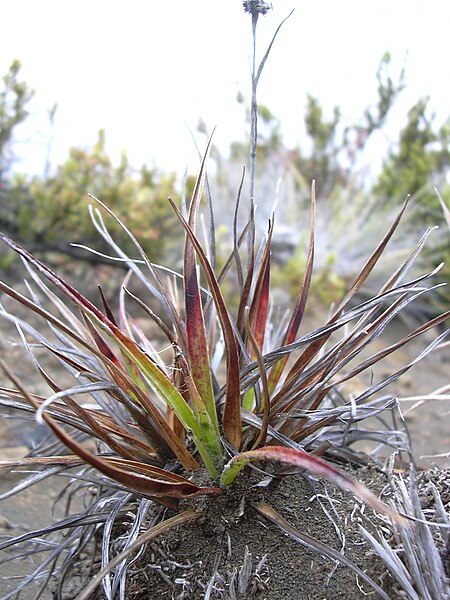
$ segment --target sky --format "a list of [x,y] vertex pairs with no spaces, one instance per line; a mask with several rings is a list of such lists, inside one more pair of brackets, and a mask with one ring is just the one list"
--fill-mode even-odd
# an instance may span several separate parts
[[[52,165],[64,161],[70,146],[90,147],[95,143],[98,129],[105,128],[108,151],[117,161],[121,150],[125,150],[132,166],[155,165],[166,171],[184,172],[187,167],[197,169],[197,157],[192,136],[201,117],[209,130],[216,126],[215,141],[224,154],[232,141],[246,139],[243,109],[236,101],[237,92],[250,95],[251,19],[243,12],[241,0],[176,0],[166,1],[132,0],[80,0],[73,2],[55,0],[9,0],[2,3],[2,33],[0,39],[0,73],[5,74],[13,59],[22,61],[22,76],[36,92],[28,122],[17,133],[19,161],[14,169],[42,174],[49,147]],[[395,139],[399,127],[405,124],[408,108],[422,96],[431,96],[430,107],[440,125],[449,115],[450,1],[442,0],[272,0],[273,10],[258,22],[257,56],[262,56],[278,24],[295,7],[295,12],[283,25],[261,78],[258,97],[280,120],[286,145],[292,146],[304,143],[303,118],[307,92],[319,98],[327,115],[331,117],[333,106],[340,105],[345,123],[354,123],[377,97],[375,73],[384,51],[390,51],[394,78],[406,66],[406,88],[398,102],[372,160],[379,164],[383,153]],[[48,126],[48,110],[56,103],[58,107],[52,133]],[[200,145],[205,141],[196,134]]]

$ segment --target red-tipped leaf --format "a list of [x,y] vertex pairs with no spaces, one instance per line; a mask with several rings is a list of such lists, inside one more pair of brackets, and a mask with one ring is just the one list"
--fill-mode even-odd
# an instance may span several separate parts
[[191,239],[209,284],[223,332],[226,349],[227,361],[227,379],[225,404],[222,419],[224,434],[227,440],[236,448],[240,447],[242,432],[240,396],[239,362],[238,355],[238,347],[230,317],[214,273],[204,252],[196,237],[174,202],[169,199],[174,211]]
[[[130,489],[136,492],[154,497],[182,498],[202,494],[213,493],[217,494],[222,492],[217,488],[202,488],[186,479],[158,468],[139,462],[122,459],[109,459],[97,456],[92,453],[74,439],[48,415],[44,413],[43,418],[55,434],[72,452],[80,457],[85,462],[107,476]],[[1,359],[0,366],[22,395],[35,409],[39,406]]]
[[385,514],[395,521],[405,523],[404,518],[378,499],[370,490],[354,479],[322,458],[303,451],[281,446],[269,446],[241,453],[233,457],[225,467],[221,479],[222,485],[229,485],[240,471],[250,462],[263,460],[281,462],[309,470],[328,479],[332,482],[360,499],[375,510]]
[[[309,247],[305,271],[296,304],[292,313],[282,345],[283,346],[291,344],[295,339],[305,310],[311,283],[314,262],[316,209],[315,182],[313,179],[311,190],[311,217]],[[269,388],[272,394],[280,379],[290,355],[286,355],[285,357],[276,363],[271,371],[269,378]]]
[[[212,382],[208,343],[203,310],[200,287],[198,278],[195,249],[190,236],[186,233],[184,253],[184,281],[187,343],[190,370],[192,377],[201,399],[207,410],[214,433],[215,439],[219,439],[218,423]],[[202,162],[195,186],[189,210],[188,222],[191,229],[195,235],[199,208],[205,176],[206,163],[211,145],[210,139]]]

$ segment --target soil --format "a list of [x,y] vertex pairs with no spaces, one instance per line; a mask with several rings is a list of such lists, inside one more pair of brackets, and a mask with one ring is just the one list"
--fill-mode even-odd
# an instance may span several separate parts
[[[199,507],[206,512],[203,520],[174,531],[163,540],[150,544],[144,557],[130,568],[130,586],[126,597],[131,600],[188,599],[203,598],[215,572],[209,598],[256,598],[268,600],[316,600],[336,598],[357,599],[378,596],[369,586],[346,567],[334,565],[329,559],[323,559],[304,548],[258,514],[253,506],[263,499],[270,504],[295,527],[340,551],[343,545],[339,535],[345,534],[345,555],[368,574],[394,598],[398,597],[384,566],[358,534],[359,511],[354,509],[358,502],[330,486],[317,481],[313,490],[310,481],[301,475],[286,477],[266,488],[252,487],[259,479],[250,471],[242,475],[236,488],[219,498],[202,500]],[[424,403],[406,417],[417,462],[425,469],[437,464],[441,469],[450,466],[450,431],[448,427],[450,404],[447,400]],[[58,478],[0,503],[0,534],[19,533],[53,521],[51,508],[63,483]],[[385,391],[404,398],[430,392],[449,383],[450,347],[447,346],[427,357]],[[44,434],[45,428],[37,428],[35,422],[9,419],[6,414],[0,421],[1,448],[0,459],[24,456]],[[345,393],[356,393],[373,378],[389,375],[415,358],[433,335],[427,334],[428,338],[404,347],[360,379],[348,385]],[[23,381],[38,393],[45,393],[45,387],[36,377],[33,367],[25,360],[21,349],[8,343],[15,333],[12,325],[1,323],[3,345],[0,352],[15,367]],[[361,470],[355,475],[379,494],[387,483],[377,471]],[[17,576],[29,571],[30,564],[3,562],[4,558],[0,559],[0,575]],[[404,324],[396,323],[388,330],[385,339],[374,350],[385,347],[406,333]],[[243,593],[239,593],[239,582],[247,580],[240,572],[247,549],[251,556],[251,572]],[[5,472],[0,478],[0,494],[9,489],[18,478]],[[15,580],[4,580],[0,585],[0,594],[6,594]],[[36,599],[36,586],[20,596],[26,600]],[[336,522],[336,526],[325,516],[319,500],[324,504]],[[415,401],[402,402],[402,408],[407,409]],[[39,598],[50,599],[52,595],[44,594]]]
[[[126,600],[202,600],[206,598],[213,600],[316,600],[378,598],[378,594],[349,568],[319,556],[288,536],[261,516],[256,509],[261,500],[268,503],[297,530],[338,551],[344,551],[346,557],[376,582],[392,600],[400,600],[405,598],[383,563],[357,531],[360,523],[365,525],[367,517],[379,527],[383,522],[365,507],[363,516],[359,502],[331,484],[300,474],[272,479],[248,468],[239,477],[234,486],[222,496],[205,497],[182,501],[179,512],[193,507],[203,512],[205,517],[193,524],[184,525],[151,542],[140,559],[129,567]],[[47,482],[16,498],[14,511],[6,513],[28,523],[16,526],[4,515],[0,525],[7,534],[24,532],[32,524],[34,528],[48,524],[49,510],[63,484],[57,479],[49,486]],[[429,512],[434,509],[433,499],[426,486],[429,480],[437,484],[445,510],[450,513],[450,469],[421,470],[418,477],[422,507]],[[359,468],[351,471],[352,475],[371,489],[386,502],[391,497],[387,477],[376,468]],[[1,583],[0,592],[5,595],[16,579],[31,570],[32,560],[1,564],[1,574],[9,577]],[[34,582],[20,597],[25,600],[37,599],[38,582]],[[63,600],[75,600],[76,593],[66,592]],[[47,590],[39,599],[51,600],[52,594]],[[0,487],[12,483],[10,474]],[[268,480],[270,485],[259,487],[258,483]],[[91,599],[105,598],[100,592]],[[445,561],[445,548],[441,546],[442,556]],[[248,567],[246,574],[243,568],[244,561]],[[274,475],[269,466],[269,476]]]
[[[0,502],[0,539],[7,535],[18,535],[44,527],[63,517],[61,506],[54,508],[59,493],[63,486],[67,485],[67,479],[62,480],[54,477],[50,480],[46,480],[28,489]],[[40,562],[31,555],[19,560],[10,560],[16,553],[12,550],[0,552],[0,598],[2,598],[18,584],[24,576],[30,575]],[[5,494],[24,477],[8,472],[3,472],[0,476],[0,494]],[[36,600],[38,592],[43,581],[39,579],[34,581],[21,592],[20,600]],[[52,596],[48,589],[39,596],[40,600],[51,600]]]
[[[360,534],[359,525],[367,526],[367,517],[378,528],[383,526],[382,520],[365,507],[363,516],[359,502],[328,482],[314,480],[303,474],[274,479],[267,487],[256,487],[261,475],[247,470],[227,494],[220,498],[185,502],[186,507],[194,506],[205,513],[203,520],[180,528],[166,535],[162,542],[156,541],[148,547],[144,555],[130,570],[130,584],[126,597],[135,600],[173,599],[178,600],[228,599],[233,600],[316,600],[378,598],[379,594],[349,568],[309,550],[261,516],[256,507],[264,500],[302,534],[308,534],[314,539],[340,551],[375,582],[393,600],[399,600],[405,596],[387,570],[386,566]],[[422,506],[431,516],[434,504],[428,485],[431,480],[439,490],[444,507],[450,512],[450,470],[423,470],[418,474],[417,483]],[[391,493],[387,477],[376,468],[358,468],[351,473],[388,503]],[[448,562],[448,551],[439,538],[438,546],[444,562]],[[388,542],[395,548],[395,540],[391,538]],[[243,567],[246,557],[251,566]]]
[[[339,551],[344,547],[346,557],[374,578],[377,583],[389,589],[392,585],[384,566],[363,540],[358,531],[356,501],[335,488],[299,475],[285,477],[264,488],[252,487],[262,478],[248,471],[231,491],[219,498],[207,499],[195,503],[206,515],[201,522],[182,527],[166,536],[163,543],[156,542],[148,548],[144,557],[134,566],[135,574],[131,579],[128,597],[135,600],[171,598],[201,600],[210,585],[210,598],[255,598],[267,600],[321,600],[337,598],[355,600],[373,592],[368,584],[358,579],[352,571],[307,549],[262,517],[255,508],[263,500],[270,505],[298,530]],[[379,489],[381,481],[378,473],[365,471],[364,478]],[[242,574],[245,555],[252,557],[248,579]],[[326,517],[320,502],[329,512],[330,518]]]

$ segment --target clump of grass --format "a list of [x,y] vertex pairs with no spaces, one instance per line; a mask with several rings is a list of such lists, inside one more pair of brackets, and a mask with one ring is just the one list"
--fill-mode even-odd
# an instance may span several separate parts
[[[367,349],[405,308],[434,288],[426,284],[436,270],[409,281],[406,276],[425,243],[428,231],[374,296],[359,304],[352,304],[398,227],[406,202],[325,324],[305,335],[298,336],[308,300],[314,264],[316,208],[314,183],[311,190],[311,219],[308,256],[295,303],[288,315],[280,319],[271,305],[270,280],[273,219],[268,223],[267,234],[258,245],[252,199],[245,223],[239,223],[240,190],[236,200],[231,254],[220,272],[216,272],[212,197],[207,193],[206,240],[203,244],[198,233],[209,146],[204,156],[189,207],[184,210],[170,202],[184,235],[183,271],[152,265],[133,233],[99,200],[93,197],[90,212],[95,229],[111,249],[112,259],[126,264],[129,270],[120,292],[117,314],[101,290],[101,309],[24,248],[2,233],[0,239],[21,256],[30,276],[27,296],[1,281],[0,290],[40,319],[38,328],[0,306],[0,316],[14,324],[28,356],[52,393],[44,397],[31,393],[3,360],[0,366],[14,387],[1,387],[0,403],[16,410],[34,413],[38,423],[46,423],[61,444],[43,444],[22,460],[3,461],[0,466],[39,470],[12,489],[7,496],[54,474],[71,475],[75,491],[95,490],[83,510],[49,527],[3,540],[0,550],[34,541],[31,553],[45,555],[33,573],[23,579],[5,598],[20,592],[31,580],[42,580],[42,590],[53,580],[55,598],[65,598],[74,572],[79,580],[78,600],[88,600],[101,585],[105,598],[124,597],[129,563],[153,539],[178,526],[203,518],[202,510],[178,508],[184,498],[223,496],[248,464],[272,462],[310,471],[331,481],[404,528],[405,519],[331,461],[358,459],[350,449],[352,442],[365,439],[383,441],[384,433],[360,430],[359,422],[395,408],[396,400],[392,396],[378,397],[378,393],[404,373],[411,365],[370,386],[356,397],[346,401],[340,386],[447,319],[450,311],[428,321],[391,345],[358,361],[361,351]],[[293,529],[269,504],[260,501],[255,510],[312,550],[349,566],[385,599],[379,586],[341,554]],[[115,242],[108,230],[104,215],[120,226],[135,248],[137,258],[126,254]],[[148,337],[132,314],[131,306],[157,325],[165,352]],[[233,297],[238,296],[237,310],[232,311],[220,287],[225,278],[234,282]],[[39,357],[38,348],[50,353],[58,367],[48,373]],[[97,568],[82,556],[95,552],[95,542],[100,538],[101,565]],[[400,433],[393,431],[389,440],[396,448],[406,449]],[[421,353],[422,358],[445,338],[446,330]],[[267,3],[248,3],[254,31],[257,19],[253,10]],[[146,292],[140,296],[131,290],[133,276]],[[62,385],[62,370],[72,378],[72,385]],[[51,537],[58,531],[66,532],[57,542]],[[253,79],[254,103],[257,81]]]
[[392,461],[388,472],[389,474],[389,484],[392,496],[392,503],[404,514],[408,515],[414,523],[414,527],[406,528],[391,524],[386,528],[376,527],[369,521],[366,527],[360,526],[361,532],[384,562],[403,594],[412,600],[430,600],[450,597],[450,584],[448,566],[449,535],[450,519],[441,497],[441,493],[448,485],[448,476],[443,472],[440,477],[426,481],[426,473],[422,478],[421,487],[422,493],[431,496],[430,509],[422,509],[416,470],[412,464],[407,475],[408,482],[402,474],[394,474]]
[[[2,403],[19,410],[35,410],[37,422],[45,422],[71,454],[36,456],[1,464],[18,467],[41,466],[41,478],[57,470],[78,472],[83,463],[94,470],[83,471],[83,479],[102,488],[99,496],[85,512],[46,530],[2,542],[2,549],[65,528],[72,532],[42,563],[39,572],[61,559],[59,593],[63,595],[64,583],[82,548],[98,523],[103,523],[102,568],[78,598],[86,598],[101,583],[107,598],[113,598],[126,573],[124,562],[134,551],[170,528],[201,517],[201,512],[190,509],[164,520],[162,512],[142,535],[137,533],[152,503],[176,510],[180,498],[222,494],[250,462],[271,461],[307,469],[330,480],[395,521],[403,521],[397,513],[321,455],[338,456],[351,440],[377,435],[359,430],[357,422],[395,406],[394,399],[371,399],[409,367],[378,382],[350,402],[341,397],[338,386],[448,318],[448,312],[428,322],[390,346],[355,364],[359,352],[377,339],[404,307],[427,292],[426,281],[433,273],[405,283],[404,277],[425,242],[426,235],[373,299],[349,308],[349,302],[366,280],[399,223],[404,207],[361,271],[336,310],[322,327],[298,338],[297,332],[305,311],[314,259],[315,202],[313,185],[309,257],[297,301],[286,324],[277,329],[270,319],[270,248],[273,224],[269,224],[268,234],[256,252],[253,213],[233,241],[233,251],[222,272],[217,276],[196,232],[205,171],[205,156],[186,217],[171,203],[185,233],[183,275],[173,275],[184,292],[184,307],[177,305],[178,284],[167,287],[131,233],[98,199],[99,209],[90,209],[95,227],[117,255],[162,307],[159,315],[129,290],[130,274],[121,291],[118,318],[103,296],[103,311],[26,250],[2,234],[2,241],[22,256],[32,280],[28,298],[5,283],[0,283],[0,290],[42,318],[50,330],[48,335],[1,308],[2,317],[15,324],[31,360],[53,392],[45,398],[31,394],[4,362],[0,364],[16,389],[2,388]],[[156,323],[171,350],[171,358],[166,361],[130,315],[126,297]],[[110,560],[112,524],[120,522],[131,501],[136,505],[135,521],[126,536],[122,551]],[[109,235],[100,208],[117,221],[134,241],[139,261],[125,255]],[[75,384],[63,389],[58,382],[58,375],[45,372],[36,353],[36,347],[45,348],[72,377]],[[234,266],[240,298],[237,314],[231,315],[219,284]],[[189,475],[202,467],[207,471],[206,484],[196,483]],[[79,311],[78,315],[43,282],[43,276]],[[260,513],[286,527],[270,507],[260,505]],[[98,452],[92,452],[81,441],[89,437],[97,443]],[[421,355],[426,355],[448,332],[444,332]],[[113,585],[109,573],[116,568]],[[45,543],[39,549],[49,551]]]

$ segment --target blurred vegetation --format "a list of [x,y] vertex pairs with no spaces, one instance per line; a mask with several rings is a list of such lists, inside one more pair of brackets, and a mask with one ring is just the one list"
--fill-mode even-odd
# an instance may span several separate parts
[[421,205],[417,206],[418,216],[423,217],[424,213],[429,215],[429,209],[433,207],[437,209],[439,205],[437,197],[431,188],[433,179],[445,177],[450,165],[450,119],[435,131],[433,127],[434,116],[429,116],[428,106],[429,98],[422,98],[409,110],[407,123],[400,132],[399,141],[395,149],[391,151],[384,165],[378,181],[374,187],[374,191],[381,199],[388,200],[392,198],[403,197],[412,192],[422,200]]
[[[174,216],[167,203],[168,196],[176,199],[178,195],[175,190],[176,178],[174,174],[162,175],[151,169],[143,167],[137,172],[130,167],[125,153],[122,153],[119,165],[115,167],[105,150],[105,134],[100,130],[97,142],[90,150],[72,148],[66,161],[58,167],[54,175],[43,179],[36,177],[32,179],[16,178],[11,190],[15,208],[15,225],[20,240],[41,251],[47,249],[62,252],[78,252],[74,249],[67,248],[67,241],[88,245],[100,250],[98,236],[89,217],[87,206],[87,191],[99,198],[121,217],[138,238],[152,260],[159,260],[165,252],[174,224]],[[131,251],[131,244],[126,240],[118,224],[113,222],[111,226],[111,233],[125,251]],[[99,261],[98,256],[90,255],[91,260]]]
[[[359,263],[376,244],[386,224],[408,193],[413,195],[407,223],[403,226],[404,240],[393,241],[393,255],[401,248],[411,248],[426,227],[442,223],[443,216],[433,187],[437,187],[445,199],[450,189],[446,177],[450,164],[450,121],[437,127],[428,108],[428,99],[420,99],[410,110],[396,142],[391,148],[378,177],[368,186],[364,155],[374,134],[382,130],[399,95],[405,87],[404,71],[394,78],[391,73],[390,56],[388,52],[382,57],[376,76],[377,90],[375,100],[354,123],[347,123],[336,105],[330,118],[325,115],[319,99],[308,94],[303,116],[306,138],[301,147],[289,148],[284,145],[279,119],[264,105],[258,105],[258,152],[255,195],[258,206],[256,224],[260,231],[265,231],[274,205],[278,201],[277,220],[289,230],[289,240],[274,239],[274,280],[293,294],[304,270],[311,180],[316,179],[319,205],[316,250],[316,296],[326,304],[334,300],[359,268]],[[179,232],[167,200],[169,196],[180,203],[180,191],[176,175],[163,173],[154,168],[133,169],[123,152],[117,166],[105,150],[105,132],[101,130],[93,148],[72,148],[66,161],[51,174],[34,177],[10,175],[15,128],[27,118],[27,106],[34,93],[20,78],[20,63],[16,60],[3,78],[3,89],[0,93],[0,227],[33,250],[101,262],[101,257],[69,245],[72,241],[105,251],[89,217],[86,200],[87,192],[96,195],[121,217],[140,241],[152,261],[158,261],[169,252]],[[232,144],[229,157],[224,157],[215,147],[211,155],[216,164],[212,182],[212,196],[219,222],[231,229],[230,199],[235,199],[242,174],[242,164],[248,164],[249,144],[237,141]],[[446,236],[434,234],[425,256],[429,267],[443,260],[447,262],[444,278],[450,273],[450,253]],[[248,181],[244,184],[239,223],[245,223],[248,209]],[[119,244],[127,251],[132,249],[118,227],[113,222],[110,227]],[[250,127],[250,109],[241,93],[237,99],[245,107]],[[194,181],[187,177],[184,194],[189,197]],[[2,256],[2,267],[8,266],[11,256]],[[227,258],[218,256],[218,266]],[[207,133],[203,124],[198,132]]]
[[1,184],[11,165],[12,149],[15,128],[28,117],[27,105],[35,93],[24,81],[20,81],[19,74],[21,67],[20,61],[14,60],[8,71],[2,78],[2,88],[0,91],[0,184]]
[[[27,105],[34,94],[24,82],[19,81],[20,63],[16,60],[3,80],[3,90],[0,96],[0,227],[34,251],[52,253],[52,257],[76,257],[96,263],[101,262],[103,258],[69,245],[73,242],[93,247],[98,251],[105,251],[106,247],[102,248],[88,212],[88,192],[100,198],[120,217],[139,239],[151,260],[158,261],[169,250],[176,219],[167,201],[168,197],[180,202],[180,194],[176,189],[176,175],[159,173],[157,169],[144,166],[137,170],[130,166],[125,151],[121,155],[119,165],[114,165],[105,148],[105,131],[99,131],[97,141],[91,149],[71,148],[67,159],[53,174],[30,178],[26,175],[10,175],[15,128],[27,118]],[[111,223],[111,232],[124,251],[131,251],[132,246],[116,223]],[[11,255],[1,257],[3,267],[9,267]],[[187,185],[192,187],[193,183],[189,178]]]
[[[447,177],[450,165],[450,120],[438,127],[428,108],[428,99],[421,99],[410,109],[396,141],[391,147],[379,174],[374,174],[367,166],[371,153],[370,142],[377,135],[383,134],[392,109],[405,86],[405,75],[403,69],[396,77],[391,74],[391,55],[385,52],[376,74],[376,95],[373,102],[354,123],[347,124],[338,106],[334,107],[331,117],[326,116],[319,99],[308,94],[303,117],[306,137],[302,146],[291,148],[284,147],[278,118],[266,107],[259,105],[258,154],[256,200],[260,214],[257,222],[261,228],[270,217],[273,205],[277,203],[277,220],[288,226],[285,240],[274,238],[273,249],[275,255],[278,246],[284,258],[278,260],[272,274],[277,284],[294,294],[303,273],[306,259],[308,220],[311,181],[315,178],[318,198],[318,225],[316,233],[316,270],[313,283],[316,298],[328,305],[342,295],[342,291],[384,234],[383,230],[408,195],[413,196],[399,233],[391,243],[384,258],[384,270],[373,286],[382,284],[383,272],[395,268],[395,262],[415,245],[427,227],[444,224],[444,218],[434,187],[446,198],[450,191]],[[450,254],[447,231],[444,225],[429,238],[420,267],[429,270],[444,260],[445,266],[436,281],[444,281],[450,277]],[[249,144],[235,142],[232,147],[230,161],[219,160],[219,182],[230,181],[230,172],[236,174],[225,194],[232,195],[237,186],[241,168],[249,153]],[[434,297],[448,301],[448,292],[441,289]],[[283,190],[275,192],[278,179]],[[294,228],[298,232],[296,237],[291,235]],[[241,94],[238,100],[245,105]]]
[[[297,180],[299,191],[309,190],[312,179],[315,179],[319,188],[328,192],[354,184],[358,174],[356,164],[365,150],[372,135],[383,128],[395,102],[405,86],[403,69],[395,81],[390,72],[391,56],[387,51],[381,59],[376,75],[377,95],[375,102],[364,111],[360,119],[356,123],[345,124],[339,106],[334,107],[331,119],[326,118],[319,99],[307,94],[303,118],[306,136],[304,147],[284,148],[280,128],[280,122],[272,112],[264,105],[258,105],[259,126],[258,124],[259,175],[268,167],[262,159],[267,158],[276,153],[285,153],[290,163],[297,170]],[[231,155],[233,160],[247,158],[249,150],[248,144],[234,142]],[[238,93],[238,102],[245,105],[245,97]],[[249,107],[246,107],[248,123],[250,119]]]

